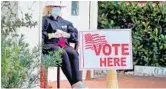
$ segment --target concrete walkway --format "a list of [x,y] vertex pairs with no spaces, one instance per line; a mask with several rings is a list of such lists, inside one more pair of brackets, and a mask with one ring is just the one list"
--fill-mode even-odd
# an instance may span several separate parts
[[[122,74],[118,74],[118,82],[119,88],[166,88],[166,78],[149,77],[141,76],[126,75]],[[106,82],[105,80],[107,79],[104,77],[103,78],[99,78],[88,80],[84,80],[85,84],[90,88],[105,88]],[[60,87],[63,88],[70,88],[70,83],[69,85],[68,81],[64,80],[65,81],[61,81]],[[51,88],[56,88],[56,82],[50,82],[48,86],[53,87]]]

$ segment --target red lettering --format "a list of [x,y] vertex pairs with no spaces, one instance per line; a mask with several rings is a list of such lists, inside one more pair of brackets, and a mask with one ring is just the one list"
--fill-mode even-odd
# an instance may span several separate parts
[[120,66],[119,61],[120,61],[119,58],[114,58],[114,66]]
[[109,44],[105,44],[103,47],[103,54],[107,56],[111,54],[111,46]]
[[118,46],[119,48],[120,44],[112,44],[112,45],[115,49],[115,55],[118,55]]
[[126,57],[122,57],[121,60],[121,66],[126,66]]
[[[122,56],[123,55],[129,55],[129,44],[115,44],[109,45],[111,44],[107,44],[103,45],[99,45],[99,47],[98,47],[95,45],[93,45],[96,56],[102,55],[101,54],[101,50],[102,52],[105,56],[107,56],[111,55],[112,52],[113,54],[112,48],[114,47],[115,56],[118,55],[119,55],[119,50],[121,49]],[[121,48],[118,47],[122,46],[121,47]]]
[[113,66],[112,62],[112,58],[108,58],[107,62],[108,60],[107,66]]
[[129,52],[126,52],[128,49],[129,44],[124,44],[120,45],[122,46],[122,55],[129,55]]
[[97,49],[96,45],[93,45],[94,47],[95,52],[97,56],[100,55],[101,50],[102,46],[100,44],[98,48]]
[[108,57],[109,58],[106,57],[104,58],[100,58],[100,67],[109,67],[116,66],[114,67],[119,66],[126,66],[126,57],[120,57],[122,58],[114,57],[116,58]]
[[100,59],[100,67],[106,66],[106,58],[102,59],[101,57]]

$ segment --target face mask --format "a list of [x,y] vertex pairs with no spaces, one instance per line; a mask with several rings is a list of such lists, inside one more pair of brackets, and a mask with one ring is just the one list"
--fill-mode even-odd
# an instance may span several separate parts
[[59,16],[60,12],[60,7],[54,7],[52,10],[51,14],[54,16]]

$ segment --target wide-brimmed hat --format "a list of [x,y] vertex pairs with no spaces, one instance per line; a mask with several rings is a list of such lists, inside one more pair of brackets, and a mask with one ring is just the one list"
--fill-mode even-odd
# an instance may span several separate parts
[[63,1],[47,1],[45,4],[45,6],[56,6],[61,7],[65,7],[67,6],[63,3],[61,2]]

